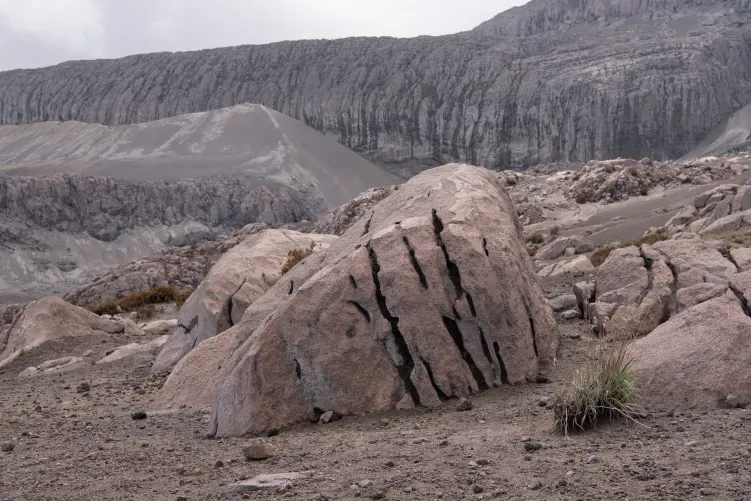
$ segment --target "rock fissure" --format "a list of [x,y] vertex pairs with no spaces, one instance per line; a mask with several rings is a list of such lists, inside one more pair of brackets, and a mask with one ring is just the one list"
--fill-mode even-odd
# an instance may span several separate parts
[[444,316],[442,317],[445,328],[450,335],[458,349],[462,358],[468,366],[473,377],[477,383],[480,390],[487,390],[489,387],[481,370],[479,369],[471,355],[466,349],[462,333],[455,320],[449,317]]
[[414,368],[414,361],[405,339],[398,326],[399,318],[392,315],[388,308],[386,300],[381,288],[379,275],[381,268],[374,250],[369,243],[366,247],[368,251],[373,281],[374,282],[376,298],[381,314],[389,323],[391,328],[391,333],[400,356],[402,360],[395,364],[395,365],[406,390],[412,398],[415,405],[420,405],[420,397],[416,387],[411,379],[412,372]]
[[369,324],[371,321],[371,317],[369,313],[362,305],[355,301],[349,299],[348,303],[353,305],[362,315],[366,320]]
[[501,373],[501,380],[502,384],[510,384],[505,364],[501,355],[499,343],[497,341],[493,343],[494,350],[500,367]]
[[410,243],[408,238],[404,235],[403,241],[408,250],[409,255],[411,263],[414,269],[418,276],[421,285],[424,289],[428,289],[428,284],[422,268],[419,263],[416,257],[414,249]]
[[230,327],[234,326],[234,322],[232,318],[233,302],[234,297],[240,290],[247,281],[245,278],[237,288],[234,293],[229,296],[226,303],[226,315],[228,323]]
[[487,248],[487,242],[486,238],[483,238],[482,241],[482,245],[484,252],[486,256],[489,256],[489,252]]
[[731,283],[729,286],[730,290],[733,292],[740,302],[744,313],[751,318],[751,306],[748,300],[743,292],[736,287]]
[[294,282],[292,279],[289,284],[288,295],[292,295],[292,294],[294,291]]
[[441,249],[444,255],[449,276],[450,279],[455,289],[457,299],[459,299],[463,296],[464,292],[462,284],[461,277],[458,267],[451,259],[444,241],[443,242],[442,234],[444,227],[443,223],[434,208],[432,211],[432,219],[436,243]]
[[445,394],[437,384],[434,377],[430,364],[423,358],[420,359],[424,366],[430,380],[431,384],[435,391],[440,401],[446,401],[451,398]]
[[349,275],[349,279],[350,283],[354,289],[357,289],[358,287],[357,283],[355,279],[352,275]]
[[365,236],[366,235],[370,232],[370,228],[374,212],[371,212],[371,213],[368,219],[365,224],[365,226],[363,232],[361,236]]

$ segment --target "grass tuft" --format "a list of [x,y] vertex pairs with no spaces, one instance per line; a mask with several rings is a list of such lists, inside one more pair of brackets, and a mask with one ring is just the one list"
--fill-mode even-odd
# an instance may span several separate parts
[[284,264],[282,268],[282,276],[288,272],[296,265],[309,256],[313,253],[314,243],[309,248],[305,249],[293,249],[288,251],[288,255],[287,260]]
[[637,396],[637,390],[634,384],[634,375],[631,369],[632,361],[626,359],[624,345],[608,354],[599,356],[584,368],[579,370],[569,388],[556,395],[553,405],[556,426],[567,436],[572,431],[583,431],[601,424],[605,420],[610,421],[623,417],[634,420],[639,414],[640,408],[635,403]]
[[145,306],[155,304],[172,302],[176,302],[179,308],[193,291],[191,290],[186,291],[172,286],[166,286],[164,287],[157,287],[147,291],[127,296],[114,301],[110,301],[87,306],[88,310],[98,315],[108,314],[112,315],[126,311],[137,311]]

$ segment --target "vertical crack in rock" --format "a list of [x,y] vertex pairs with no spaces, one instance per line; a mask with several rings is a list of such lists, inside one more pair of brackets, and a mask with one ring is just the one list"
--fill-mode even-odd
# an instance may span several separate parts
[[436,243],[441,249],[444,255],[450,279],[454,286],[456,293],[456,299],[462,298],[464,291],[461,280],[461,276],[457,265],[451,260],[447,249],[445,243],[442,238],[442,233],[444,229],[444,226],[435,209],[432,209],[432,218]]
[[350,283],[354,289],[357,289],[358,287],[357,283],[355,279],[352,275],[349,275],[349,279]]
[[487,247],[487,242],[486,238],[483,238],[482,240],[482,244],[484,252],[486,256],[489,256],[489,253]]
[[[484,355],[488,360],[492,368],[494,376],[496,376],[494,379],[493,384],[494,388],[496,386],[495,382],[497,379],[497,375],[496,364],[490,351],[484,331],[481,326],[478,326],[478,330]],[[499,364],[502,365],[499,360]]]
[[437,394],[440,401],[446,401],[450,399],[440,388],[435,381],[431,366],[425,359],[421,357],[420,359],[424,366],[428,375],[432,385]]
[[428,289],[428,284],[426,278],[422,269],[416,257],[414,248],[411,245],[408,238],[404,235],[403,241],[408,250],[408,251],[412,265],[418,276],[421,285],[424,289]]
[[234,297],[240,290],[247,281],[245,278],[232,295],[231,294],[227,300],[225,310],[226,308],[226,316],[230,327],[234,326],[234,323],[232,319],[233,302],[232,301]]
[[730,252],[727,248],[724,247],[720,249],[719,250],[723,257],[732,263],[736,269],[736,272],[740,272],[740,268]]
[[366,221],[364,230],[361,236],[365,236],[366,235],[370,232],[370,228],[374,212],[371,212],[371,213],[367,221]]
[[671,293],[670,304],[666,310],[664,317],[661,321],[662,324],[669,319],[672,314],[678,312],[678,302],[677,298],[678,284],[678,272],[676,268],[667,256],[665,256],[665,262],[671,272],[673,276],[673,280],[670,285]]
[[292,279],[289,284],[288,295],[292,295],[292,294],[294,290],[294,282]]
[[525,307],[527,314],[532,336],[533,348],[536,357],[538,357],[538,349],[536,341],[536,329],[534,323],[532,311],[530,306],[525,300]]
[[751,317],[751,306],[742,291],[740,290],[731,283],[729,285],[730,290],[734,293],[740,302],[744,312],[747,316]]
[[462,334],[455,320],[445,316],[443,316],[443,322],[445,327],[459,350],[462,357],[467,364],[480,390],[486,390],[489,388],[484,376],[475,363],[470,353],[466,350]]
[[194,317],[193,318],[188,325],[189,326],[182,325],[184,324],[179,324],[179,327],[183,329],[184,330],[184,334],[189,334],[196,326],[198,322],[198,316]]
[[392,315],[388,309],[386,299],[382,292],[379,275],[381,269],[377,259],[377,255],[369,243],[366,247],[369,255],[372,275],[375,288],[376,299],[382,316],[388,321],[391,327],[391,332],[396,346],[402,359],[400,364],[395,364],[398,372],[406,389],[411,396],[415,405],[420,405],[420,399],[418,391],[411,379],[411,375],[414,368],[414,362],[408,346],[398,326],[399,318]]
[[477,317],[477,315],[474,303],[471,294],[468,292],[466,292],[466,297],[470,310],[471,313],[473,317]]
[[362,315],[367,321],[369,323],[371,322],[371,318],[369,312],[361,305],[357,302],[349,299],[348,303],[351,304],[356,307],[356,308]]
[[510,384],[504,362],[500,352],[500,347],[498,342],[493,342],[494,350],[500,366],[501,372],[501,380],[502,384]]
[[647,295],[652,290],[654,282],[653,265],[653,260],[647,257],[644,253],[641,247],[639,249],[640,255],[644,262],[644,266],[647,271],[648,275],[648,283],[646,288],[641,293],[638,300],[637,305],[641,304],[641,303]]
[[301,367],[297,359],[294,359],[295,367],[295,373],[297,378],[300,379],[301,379]]

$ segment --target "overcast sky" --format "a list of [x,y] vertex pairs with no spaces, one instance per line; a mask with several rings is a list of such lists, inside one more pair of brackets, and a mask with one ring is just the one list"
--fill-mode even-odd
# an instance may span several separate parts
[[191,50],[235,45],[265,43],[283,40],[317,38],[337,38],[349,36],[415,36],[423,34],[437,35],[467,30],[513,6],[523,4],[524,0],[356,0],[0,0],[0,70],[46,66],[72,59],[109,58],[147,52]]

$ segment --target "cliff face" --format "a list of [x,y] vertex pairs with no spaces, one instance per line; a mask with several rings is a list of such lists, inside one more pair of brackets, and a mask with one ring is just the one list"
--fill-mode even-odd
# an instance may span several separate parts
[[116,60],[65,63],[51,68],[0,73],[0,123],[12,124],[54,120],[75,120],[108,124],[129,124],[254,101],[297,118],[371,159],[392,164],[394,170],[415,171],[427,165],[459,161],[497,168],[522,167],[548,161],[580,161],[621,156],[664,158],[682,156],[722,119],[751,101],[751,59],[748,0],[537,0],[502,14],[471,32],[448,36],[406,39],[362,38],[290,42],[171,54],[167,53],[134,56]]

